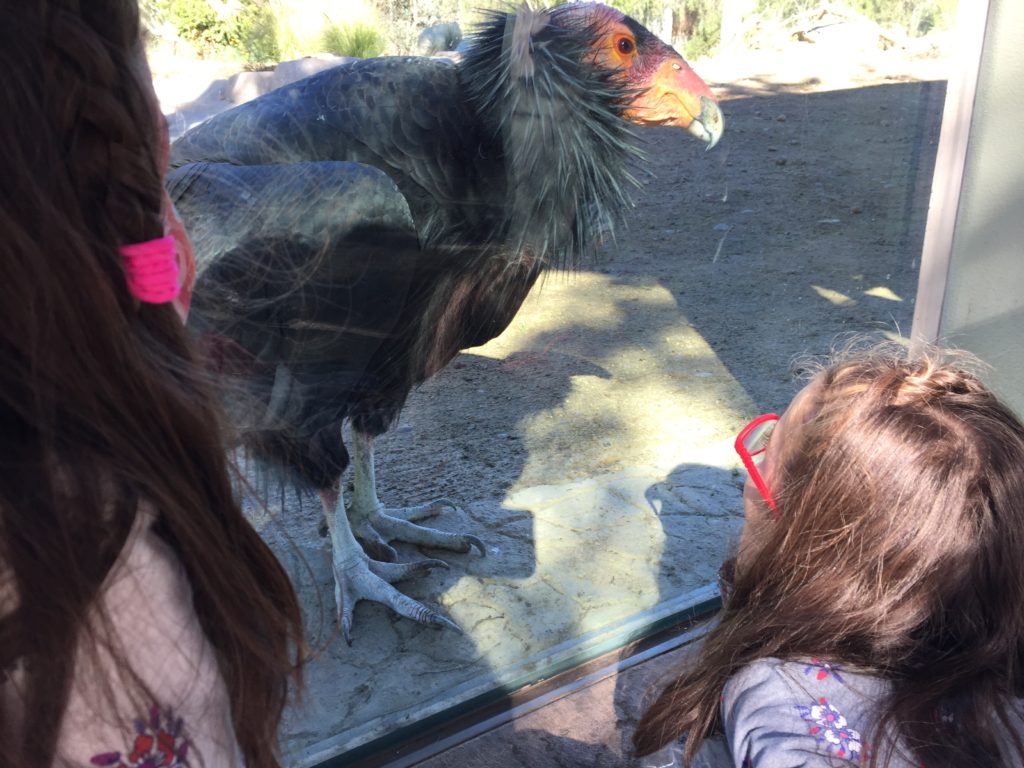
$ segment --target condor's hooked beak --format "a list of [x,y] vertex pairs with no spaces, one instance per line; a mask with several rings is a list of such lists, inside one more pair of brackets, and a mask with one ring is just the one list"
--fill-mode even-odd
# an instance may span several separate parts
[[652,77],[650,86],[634,100],[626,116],[641,124],[671,125],[686,129],[690,134],[708,143],[708,150],[718,143],[724,129],[723,117],[711,89],[690,67],[681,57],[676,55],[667,58],[662,62]]

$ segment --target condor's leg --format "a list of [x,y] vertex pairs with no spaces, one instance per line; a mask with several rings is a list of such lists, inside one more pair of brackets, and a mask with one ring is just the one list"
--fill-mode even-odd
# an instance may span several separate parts
[[352,441],[353,494],[348,511],[353,531],[375,554],[391,560],[395,559],[395,551],[386,543],[395,540],[430,547],[446,549],[461,553],[468,552],[473,546],[485,557],[486,551],[481,539],[471,535],[451,533],[421,526],[413,522],[438,514],[444,507],[457,508],[453,502],[442,498],[418,506],[399,508],[385,508],[376,495],[373,436],[353,428]]
[[345,510],[342,492],[337,487],[320,492],[332,545],[333,567],[338,618],[346,643],[351,644],[351,629],[354,606],[361,600],[369,600],[387,605],[398,614],[421,623],[450,628],[460,632],[460,628],[449,619],[429,609],[395,589],[392,583],[416,576],[423,576],[435,567],[449,567],[442,560],[430,559],[407,563],[379,562],[367,557],[353,536]]

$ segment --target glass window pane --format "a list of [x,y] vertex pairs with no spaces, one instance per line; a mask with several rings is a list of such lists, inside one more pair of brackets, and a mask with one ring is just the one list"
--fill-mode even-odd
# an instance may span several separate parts
[[[495,338],[464,351],[411,393],[397,423],[374,442],[377,491],[383,504],[398,508],[444,499],[424,525],[481,539],[487,556],[393,542],[399,562],[438,557],[451,567],[395,583],[399,591],[455,622],[462,632],[422,625],[366,600],[355,609],[351,647],[336,630],[331,550],[318,497],[273,479],[255,484],[262,499],[247,506],[254,522],[291,571],[305,606],[315,657],[308,666],[305,700],[285,717],[284,750],[296,764],[311,764],[382,737],[488,692],[510,690],[635,638],[660,621],[714,597],[717,571],[742,527],[742,467],[732,447],[737,431],[758,413],[781,412],[799,386],[800,356],[822,354],[850,333],[904,340],[909,335],[936,148],[956,28],[954,0],[877,3],[874,16],[811,2],[706,2],[681,4],[699,13],[630,4],[652,30],[675,44],[719,97],[726,130],[713,150],[677,127],[636,128],[645,156],[634,206],[594,259],[574,269],[551,269],[537,283],[510,325]],[[189,105],[169,71],[191,72],[186,65],[154,56],[154,71],[175,136],[196,119],[230,105],[207,96]],[[399,52],[398,20],[385,16],[387,53]],[[247,82],[258,92],[263,73],[251,73],[229,91],[242,101]],[[344,441],[352,454],[355,437],[347,426]],[[291,386],[277,378],[268,388]]]

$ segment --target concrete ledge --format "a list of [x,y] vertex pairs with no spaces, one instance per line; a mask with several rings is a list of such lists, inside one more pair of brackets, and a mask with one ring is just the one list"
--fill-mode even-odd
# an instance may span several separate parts
[[274,90],[321,71],[355,60],[351,57],[345,57],[328,54],[314,56],[282,62],[272,71],[241,72],[224,79],[212,80],[200,96],[188,102],[177,104],[174,110],[165,114],[168,123],[171,140],[176,139],[191,127],[214,115]]
[[221,98],[233,104],[240,104],[321,71],[355,60],[351,57],[345,57],[327,54],[313,56],[280,63],[273,71],[239,72],[226,80]]

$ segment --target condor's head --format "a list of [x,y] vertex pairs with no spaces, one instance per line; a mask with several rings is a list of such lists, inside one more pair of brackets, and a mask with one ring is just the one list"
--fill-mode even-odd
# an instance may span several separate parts
[[490,188],[504,195],[494,204],[506,218],[505,230],[549,264],[580,264],[632,204],[631,192],[641,185],[633,170],[646,159],[634,125],[663,125],[680,127],[713,147],[724,130],[722,116],[711,90],[675,51],[629,17],[608,6],[591,3],[570,3],[538,11],[522,5],[513,11],[488,13],[459,64],[459,81],[465,89],[466,104],[480,124],[485,148],[473,155],[474,168],[491,161],[497,171]]
[[633,19],[612,7],[596,3],[576,3],[553,9],[551,22],[574,28],[588,36],[592,60],[598,68],[614,73],[613,78],[631,89],[631,99],[622,116],[634,123],[642,125],[664,125],[680,127],[708,144],[708,150],[719,141],[724,127],[722,113],[710,88],[678,53]]
[[678,53],[629,16],[609,6],[588,2],[572,2],[539,11],[523,5],[509,12],[490,11],[475,34],[461,64],[462,79],[480,113],[494,117],[502,125],[526,115],[536,119],[582,123],[590,121],[609,129],[608,118],[639,125],[663,125],[681,127],[713,148],[723,133],[723,117],[711,90]]

